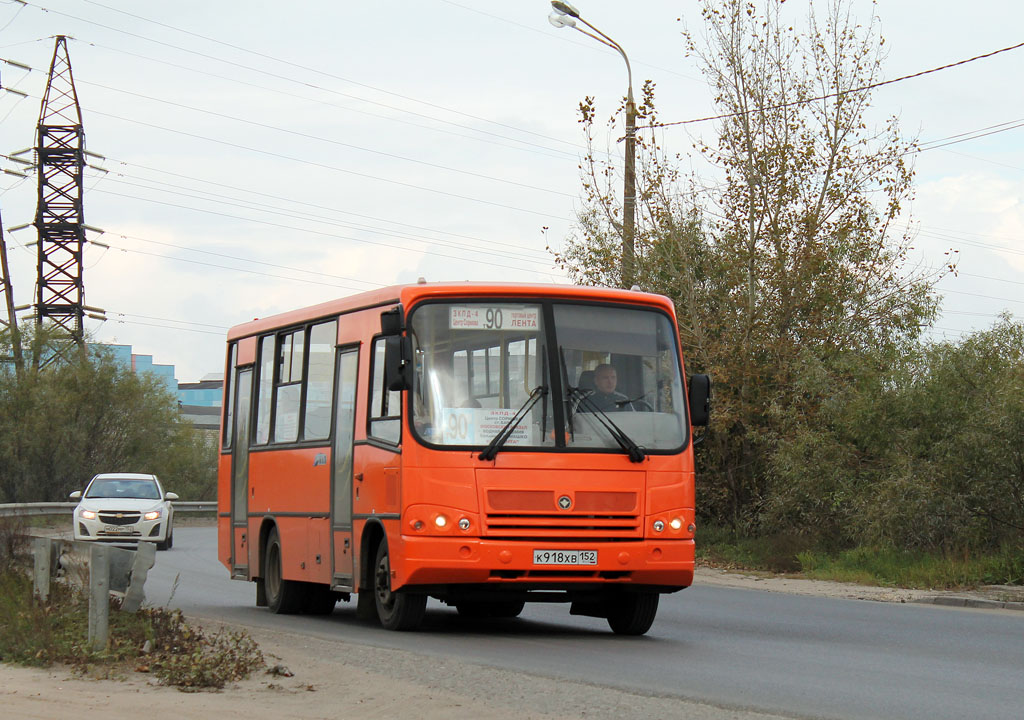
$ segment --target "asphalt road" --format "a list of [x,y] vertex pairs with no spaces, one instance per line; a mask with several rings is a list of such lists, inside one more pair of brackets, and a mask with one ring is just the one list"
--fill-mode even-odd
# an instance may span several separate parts
[[529,605],[519,620],[466,622],[451,608],[432,602],[420,632],[393,633],[355,620],[354,603],[340,603],[331,617],[278,616],[256,606],[253,584],[229,580],[227,570],[216,560],[216,529],[178,527],[173,551],[159,553],[146,585],[147,602],[181,608],[187,614],[371,646],[401,649],[442,659],[451,659],[639,692],[788,715],[833,718],[1007,719],[1024,717],[1024,613],[810,597],[749,590],[698,586],[663,598],[657,621],[646,637],[614,637],[603,620],[570,616],[566,605]]

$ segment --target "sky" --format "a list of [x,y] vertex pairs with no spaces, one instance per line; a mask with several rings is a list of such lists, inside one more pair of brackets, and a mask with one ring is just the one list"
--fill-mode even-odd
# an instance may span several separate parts
[[[157,363],[175,365],[178,381],[191,382],[222,370],[226,329],[241,322],[387,285],[417,281],[507,281],[567,283],[546,247],[560,248],[581,206],[579,164],[584,147],[577,109],[584,96],[596,96],[601,118],[609,115],[626,92],[626,70],[620,55],[573,30],[549,25],[547,1],[393,0],[388,3],[306,0],[291,3],[232,0],[141,3],[124,0],[0,0],[0,58],[32,69],[0,62],[0,84],[29,96],[0,90],[0,155],[32,147],[56,34],[70,36],[68,44],[89,152],[84,213],[91,241],[84,256],[85,304],[105,310],[107,321],[87,320],[87,330],[100,342],[128,344]],[[1001,311],[1024,317],[1024,126],[1024,97],[1019,89],[1024,48],[877,89],[874,96],[874,120],[898,115],[904,133],[941,146],[915,155],[916,193],[900,221],[914,232],[912,262],[924,268],[942,267],[948,251],[956,251],[959,272],[940,281],[943,313],[931,335],[949,340],[992,325]],[[910,2],[854,0],[853,12],[866,21],[875,6],[886,43],[885,77],[894,79],[1024,42],[1024,6],[1010,0]],[[580,14],[624,47],[632,63],[635,91],[646,78],[656,82],[662,121],[688,120],[713,113],[713,98],[693,58],[686,57],[682,31],[702,31],[697,0],[662,1],[577,0]],[[32,303],[36,270],[35,229],[6,232],[16,304]],[[37,180],[4,173],[0,178],[0,210],[6,230],[33,221]],[[669,151],[690,154],[695,138],[714,138],[713,124],[667,127],[660,138]],[[786,8],[801,16],[808,3],[790,0]],[[18,164],[0,156],[0,170],[19,170]]]

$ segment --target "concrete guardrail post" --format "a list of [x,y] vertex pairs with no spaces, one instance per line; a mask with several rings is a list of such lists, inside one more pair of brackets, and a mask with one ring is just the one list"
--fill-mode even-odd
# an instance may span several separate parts
[[110,569],[109,552],[110,548],[102,545],[92,545],[90,549],[89,583],[90,587],[88,618],[88,643],[95,650],[104,650],[107,646],[109,630],[109,577]]
[[34,595],[42,602],[47,602],[49,593],[52,568],[51,561],[51,543],[49,539],[36,537],[32,542],[34,564],[33,583]]

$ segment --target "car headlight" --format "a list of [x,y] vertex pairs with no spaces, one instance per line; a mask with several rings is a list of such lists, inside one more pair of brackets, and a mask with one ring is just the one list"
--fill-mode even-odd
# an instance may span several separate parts
[[93,511],[85,509],[80,510],[80,515],[82,518],[91,520],[97,518],[97,513]]
[[153,520],[157,519],[161,517],[162,511],[158,509],[145,513],[143,517],[146,520]]

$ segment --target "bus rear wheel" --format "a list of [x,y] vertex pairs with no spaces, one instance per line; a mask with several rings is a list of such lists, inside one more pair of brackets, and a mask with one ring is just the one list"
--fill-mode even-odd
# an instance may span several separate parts
[[276,527],[271,530],[264,555],[265,559],[263,571],[264,584],[268,608],[276,614],[293,614],[303,609],[306,599],[306,595],[302,583],[296,581],[284,580],[283,575],[281,545],[279,534]]
[[378,617],[382,626],[390,630],[414,630],[420,623],[425,613],[427,596],[421,593],[399,592],[392,592],[390,584],[390,564],[387,543],[385,539],[378,547],[373,575],[374,595]]
[[659,594],[655,592],[625,593],[609,601],[607,621],[613,632],[617,634],[638,636],[646,633],[652,625],[657,613],[659,602]]

